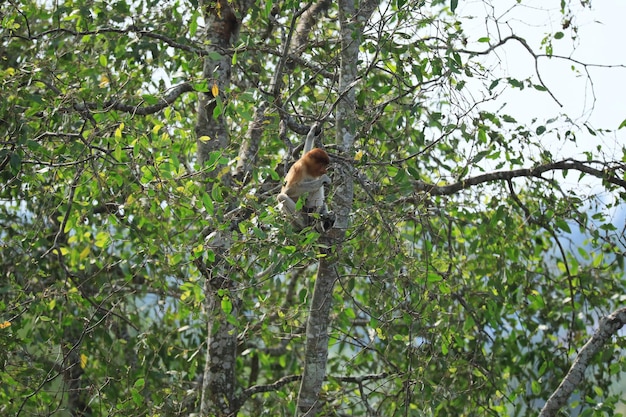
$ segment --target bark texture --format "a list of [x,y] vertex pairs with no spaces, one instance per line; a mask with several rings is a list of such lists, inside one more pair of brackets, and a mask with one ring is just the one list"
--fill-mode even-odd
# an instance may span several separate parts
[[594,333],[591,338],[582,348],[574,361],[569,371],[556,390],[550,397],[540,412],[539,417],[550,417],[555,416],[558,412],[567,402],[570,396],[578,384],[583,380],[585,370],[591,360],[605,345],[613,335],[626,324],[626,307],[615,311],[601,320],[598,328]]
[[[341,251],[341,243],[348,225],[349,215],[353,202],[354,187],[352,177],[349,170],[339,168],[336,176],[337,190],[333,202],[333,207],[337,215],[335,228],[322,238],[322,242],[331,249],[327,256],[320,259],[306,330],[306,346],[304,370],[298,398],[298,410],[304,415],[311,416],[319,413],[323,404],[320,397],[321,388],[326,375],[326,367],[328,355],[329,327],[334,285],[338,277],[338,259],[335,255]],[[336,107],[336,141],[342,152],[347,154],[352,151],[356,130],[356,111],[355,88],[358,72],[358,54],[362,30],[378,2],[363,2],[358,10],[354,0],[340,0],[339,5],[339,14],[341,38],[341,54],[339,86],[339,97]]]
[[[237,317],[240,301],[236,298],[235,283],[231,278],[229,268],[222,260],[221,254],[231,245],[227,230],[224,235],[216,233],[207,243],[216,247],[216,260],[208,267],[200,260],[196,265],[205,278],[205,307],[208,334],[205,366],[203,376],[200,410],[200,416],[227,416],[236,415],[240,406],[236,396],[236,373],[237,331],[228,320],[229,316]],[[203,75],[209,91],[199,94],[195,131],[197,136],[197,153],[198,163],[202,168],[212,152],[225,149],[230,144],[227,127],[222,111],[230,85],[232,54],[232,47],[238,36],[241,19],[246,13],[248,5],[245,1],[235,2],[220,0],[202,4],[206,23],[205,41],[206,47],[203,69]],[[222,297],[227,297],[232,310],[227,312],[222,309]],[[229,182],[229,176],[225,173],[222,182]],[[211,172],[207,172],[209,176],[216,176]]]
[[[207,2],[203,5],[206,24],[205,38],[206,42],[206,53],[203,65],[203,78],[207,81],[208,91],[199,94],[197,111],[198,115],[195,130],[198,139],[197,146],[198,165],[203,166],[212,151],[225,148],[229,142],[228,132],[223,115],[218,106],[225,101],[225,92],[229,89],[232,63],[230,53],[233,43],[238,38],[240,20],[237,16],[234,3],[223,0],[215,2]],[[241,17],[245,9],[237,11]],[[218,94],[214,97],[215,87],[217,87]]]

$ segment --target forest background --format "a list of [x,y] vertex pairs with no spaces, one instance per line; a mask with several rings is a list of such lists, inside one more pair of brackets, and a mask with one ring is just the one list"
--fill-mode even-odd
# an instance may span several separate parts
[[[569,415],[618,415],[622,390],[615,382],[626,370],[623,335],[617,331],[626,323],[624,261],[626,246],[623,200],[626,195],[626,117],[620,101],[626,63],[621,55],[592,37],[601,25],[592,1],[348,1],[284,2],[152,0],[8,1],[0,6],[0,323],[0,413],[8,415],[179,416],[285,415],[372,416]],[[333,229],[322,234],[311,227],[297,233],[276,208],[276,196],[288,166],[298,157],[305,136],[316,122],[324,128],[318,144],[331,154],[331,184],[326,190],[328,204],[337,217]],[[610,53],[597,62],[580,58],[580,50],[595,42],[596,50]],[[614,84],[614,95],[600,94],[607,80]]]

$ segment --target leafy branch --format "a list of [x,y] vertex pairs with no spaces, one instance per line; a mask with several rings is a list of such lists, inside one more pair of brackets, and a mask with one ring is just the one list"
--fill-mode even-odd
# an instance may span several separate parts
[[162,34],[152,32],[152,31],[140,28],[133,24],[126,28],[121,28],[103,27],[92,30],[78,31],[66,28],[57,28],[46,30],[36,34],[31,34],[28,24],[28,36],[13,34],[0,37],[0,39],[5,39],[16,38],[27,41],[36,41],[50,35],[56,35],[63,34],[76,37],[81,37],[91,35],[95,35],[108,33],[121,34],[125,35],[131,33],[162,41],[170,47],[189,52],[203,57],[207,52],[200,48],[180,43]]
[[142,106],[142,104],[132,105],[121,102],[116,99],[111,99],[101,104],[91,102],[77,103],[73,105],[74,110],[81,112],[87,110],[94,110],[102,108],[106,110],[116,110],[142,116],[157,113],[175,102],[182,94],[194,91],[194,88],[191,83],[185,82],[174,87],[164,96],[159,99],[159,102],[151,105]]
[[416,191],[428,193],[432,195],[450,195],[467,188],[484,183],[503,180],[509,180],[520,177],[536,177],[540,178],[546,172],[559,170],[563,171],[572,170],[578,171],[599,178],[608,183],[613,184],[626,189],[626,181],[613,173],[618,169],[624,171],[625,167],[622,163],[615,167],[609,167],[608,164],[602,163],[603,169],[598,169],[590,166],[591,162],[586,162],[569,159],[561,161],[539,165],[533,168],[528,168],[506,171],[498,171],[480,175],[462,180],[452,184],[440,186],[422,181],[414,181],[413,186]]

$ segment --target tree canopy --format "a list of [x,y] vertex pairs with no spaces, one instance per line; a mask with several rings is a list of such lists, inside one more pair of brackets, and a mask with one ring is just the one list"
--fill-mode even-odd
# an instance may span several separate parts
[[[621,125],[597,126],[591,119],[596,103],[594,77],[622,77],[626,62],[585,62],[576,55],[583,27],[594,20],[592,1],[433,1],[319,0],[311,2],[193,1],[10,0],[0,5],[0,381],[1,415],[114,416],[249,416],[263,415],[388,416],[555,415],[559,412],[603,416],[617,414],[621,396],[611,387],[626,368],[623,338],[615,335],[626,322],[624,260],[626,245],[623,202],[626,195],[626,143]],[[332,229],[322,232],[311,226],[297,231],[277,208],[276,196],[289,165],[299,157],[305,136],[318,124],[323,129],[315,144],[331,154],[330,184],[325,198],[336,219]],[[590,102],[582,114],[573,114],[548,73],[554,64],[583,83],[570,86]]]

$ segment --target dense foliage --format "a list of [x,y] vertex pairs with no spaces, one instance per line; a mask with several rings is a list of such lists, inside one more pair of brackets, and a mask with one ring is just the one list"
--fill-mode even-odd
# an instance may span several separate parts
[[[484,60],[512,42],[531,49],[528,60],[550,59],[556,41],[578,36],[571,3],[554,1],[562,25],[537,45],[529,44],[494,13],[480,33],[466,33],[455,1],[380,2],[351,38],[340,37],[341,5],[322,1],[306,6],[297,2],[267,3],[171,1],[15,1],[0,5],[0,274],[0,412],[4,415],[187,415],[200,411],[202,389],[207,390],[209,335],[227,329],[236,340],[234,408],[241,415],[294,415],[305,357],[306,327],[318,262],[329,259],[337,278],[332,293],[326,374],[319,398],[323,415],[534,415],[560,382],[601,317],[619,307],[625,298],[623,204],[626,188],[626,146],[611,131],[572,123],[568,115],[540,115],[528,126],[495,105],[501,94],[534,89],[547,101],[557,100],[537,72],[522,80],[498,73]],[[289,157],[315,120],[324,120],[324,143],[333,158],[333,183],[327,191],[330,208],[353,190],[345,227],[332,241],[310,229],[296,234],[275,207],[275,195]],[[625,340],[615,337],[595,356],[569,406],[586,415],[611,415],[619,399],[608,388],[626,366],[621,354]],[[357,78],[350,86],[357,109],[349,115],[338,111],[348,95],[338,86],[348,64],[340,58],[346,43],[358,42]],[[207,37],[225,21],[231,6],[238,20],[231,49],[212,49]],[[198,120],[198,100],[212,99],[207,123],[225,127],[227,142],[202,132]],[[587,147],[583,154],[559,155],[551,149],[597,138],[612,145]],[[338,132],[346,119],[355,130],[349,149]],[[304,12],[315,12],[313,24],[304,32],[297,24]],[[225,75],[209,64],[226,57],[231,69]],[[196,150],[209,145],[200,165]]]

